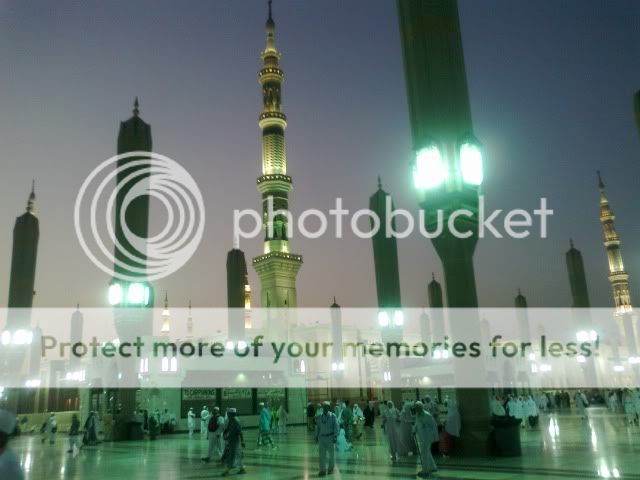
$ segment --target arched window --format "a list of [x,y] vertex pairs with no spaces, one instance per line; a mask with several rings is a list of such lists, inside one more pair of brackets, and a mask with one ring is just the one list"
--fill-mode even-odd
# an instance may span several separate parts
[[168,357],[163,357],[161,363],[161,371],[164,372],[168,372],[169,370],[169,361]]

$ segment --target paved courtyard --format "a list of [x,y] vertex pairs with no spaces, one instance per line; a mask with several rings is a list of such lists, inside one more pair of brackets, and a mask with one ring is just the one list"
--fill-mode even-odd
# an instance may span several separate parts
[[[433,477],[444,479],[554,479],[613,478],[640,479],[640,427],[625,427],[624,416],[609,414],[602,409],[590,409],[588,421],[569,415],[542,415],[539,430],[522,432],[523,456],[518,458],[451,458],[444,462],[439,458],[440,470]],[[61,433],[55,445],[41,444],[39,435],[26,435],[14,440],[13,448],[24,467],[27,479],[38,480],[73,479],[196,479],[218,477],[223,470],[220,466],[202,463],[200,458],[206,451],[206,442],[183,434],[162,437],[154,442],[146,441],[107,443],[82,450],[77,457],[67,454],[67,437]],[[275,436],[278,449],[256,448],[256,429],[246,429],[247,447],[244,458],[247,472],[242,478],[269,479],[301,479],[317,477],[317,447],[304,426],[290,427],[288,434]],[[337,455],[337,468],[332,477],[336,479],[413,478],[418,470],[414,457],[393,466],[388,460],[387,451],[377,423],[376,430],[355,443],[353,451]]]

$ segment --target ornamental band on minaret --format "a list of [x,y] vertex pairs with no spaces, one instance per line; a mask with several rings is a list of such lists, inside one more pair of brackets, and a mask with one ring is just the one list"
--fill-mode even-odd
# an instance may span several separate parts
[[257,180],[257,187],[262,196],[263,212],[263,221],[265,230],[264,249],[263,254],[253,259],[253,265],[260,277],[261,285],[261,306],[266,307],[297,307],[296,276],[302,262],[302,256],[290,253],[288,237],[288,218],[284,212],[276,214],[269,218],[270,205],[273,212],[288,211],[288,196],[292,188],[292,179],[287,173],[287,163],[284,131],[287,125],[286,117],[282,110],[281,88],[283,80],[283,72],[279,67],[280,54],[275,45],[275,24],[272,17],[271,2],[269,0],[269,13],[266,25],[266,46],[261,55],[263,66],[257,76],[262,89],[263,101],[263,109],[258,122],[262,132],[262,174]]
[[631,312],[632,308],[629,286],[629,276],[624,267],[620,245],[621,243],[615,228],[615,216],[605,192],[605,186],[598,170],[598,186],[600,194],[600,221],[602,224],[604,236],[604,244],[608,259],[610,273],[608,277],[611,284],[616,310],[616,314],[621,315]]

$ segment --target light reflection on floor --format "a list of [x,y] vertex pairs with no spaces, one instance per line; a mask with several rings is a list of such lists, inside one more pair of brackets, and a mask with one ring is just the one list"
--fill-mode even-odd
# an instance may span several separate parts
[[[542,416],[539,429],[522,431],[523,456],[518,458],[449,458],[433,478],[452,479],[467,479],[618,478],[640,479],[640,427],[626,427],[623,415],[610,415],[603,409],[591,409],[587,421],[568,414]],[[119,479],[198,479],[219,476],[222,468],[209,464],[199,461],[206,448],[206,442],[180,434],[161,438],[153,443],[149,441],[109,443],[82,450],[76,458],[66,454],[67,438],[61,433],[55,445],[41,444],[39,436],[24,436],[15,440],[12,447],[22,462],[27,479],[39,480],[100,478]],[[244,460],[248,471],[244,478],[308,479],[317,477],[317,448],[304,427],[291,427],[289,435],[276,437],[278,450],[257,450],[255,446],[255,430],[246,430],[247,449]],[[355,444],[352,452],[338,455],[338,470],[332,477],[338,479],[414,478],[417,469],[416,458],[410,458],[393,467],[387,460],[386,448],[377,429]]]

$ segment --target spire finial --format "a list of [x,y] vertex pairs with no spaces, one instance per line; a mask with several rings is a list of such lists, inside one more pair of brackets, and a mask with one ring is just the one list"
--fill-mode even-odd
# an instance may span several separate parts
[[378,189],[381,190],[382,190],[382,186],[381,177],[379,174],[377,178],[378,185]]
[[190,300],[189,298],[188,307],[190,311],[192,307],[192,305],[191,298]]
[[333,302],[335,305],[336,301],[336,298],[334,294],[333,298]]
[[35,197],[36,199],[35,192],[35,179],[32,179],[32,188],[28,199],[27,208],[27,212],[32,213],[34,213],[35,207]]
[[521,290],[519,287],[517,291],[518,291],[518,296],[521,296],[522,295]]
[[165,291],[165,295],[164,304],[165,309],[169,308],[168,307],[168,291]]
[[570,248],[572,248],[573,250],[574,246],[574,243],[572,238],[568,239],[570,240]]
[[79,310],[80,306],[80,305],[78,302],[76,306],[77,310]]
[[268,20],[272,21],[273,23],[272,14],[272,0],[268,0]]
[[134,104],[133,115],[137,117],[139,114],[139,101],[137,96],[136,95],[134,102]]
[[598,184],[598,186],[601,190],[604,189],[605,186],[602,179],[601,175],[600,170],[597,170]]
[[432,281],[435,281],[435,274],[436,273],[432,272]]

